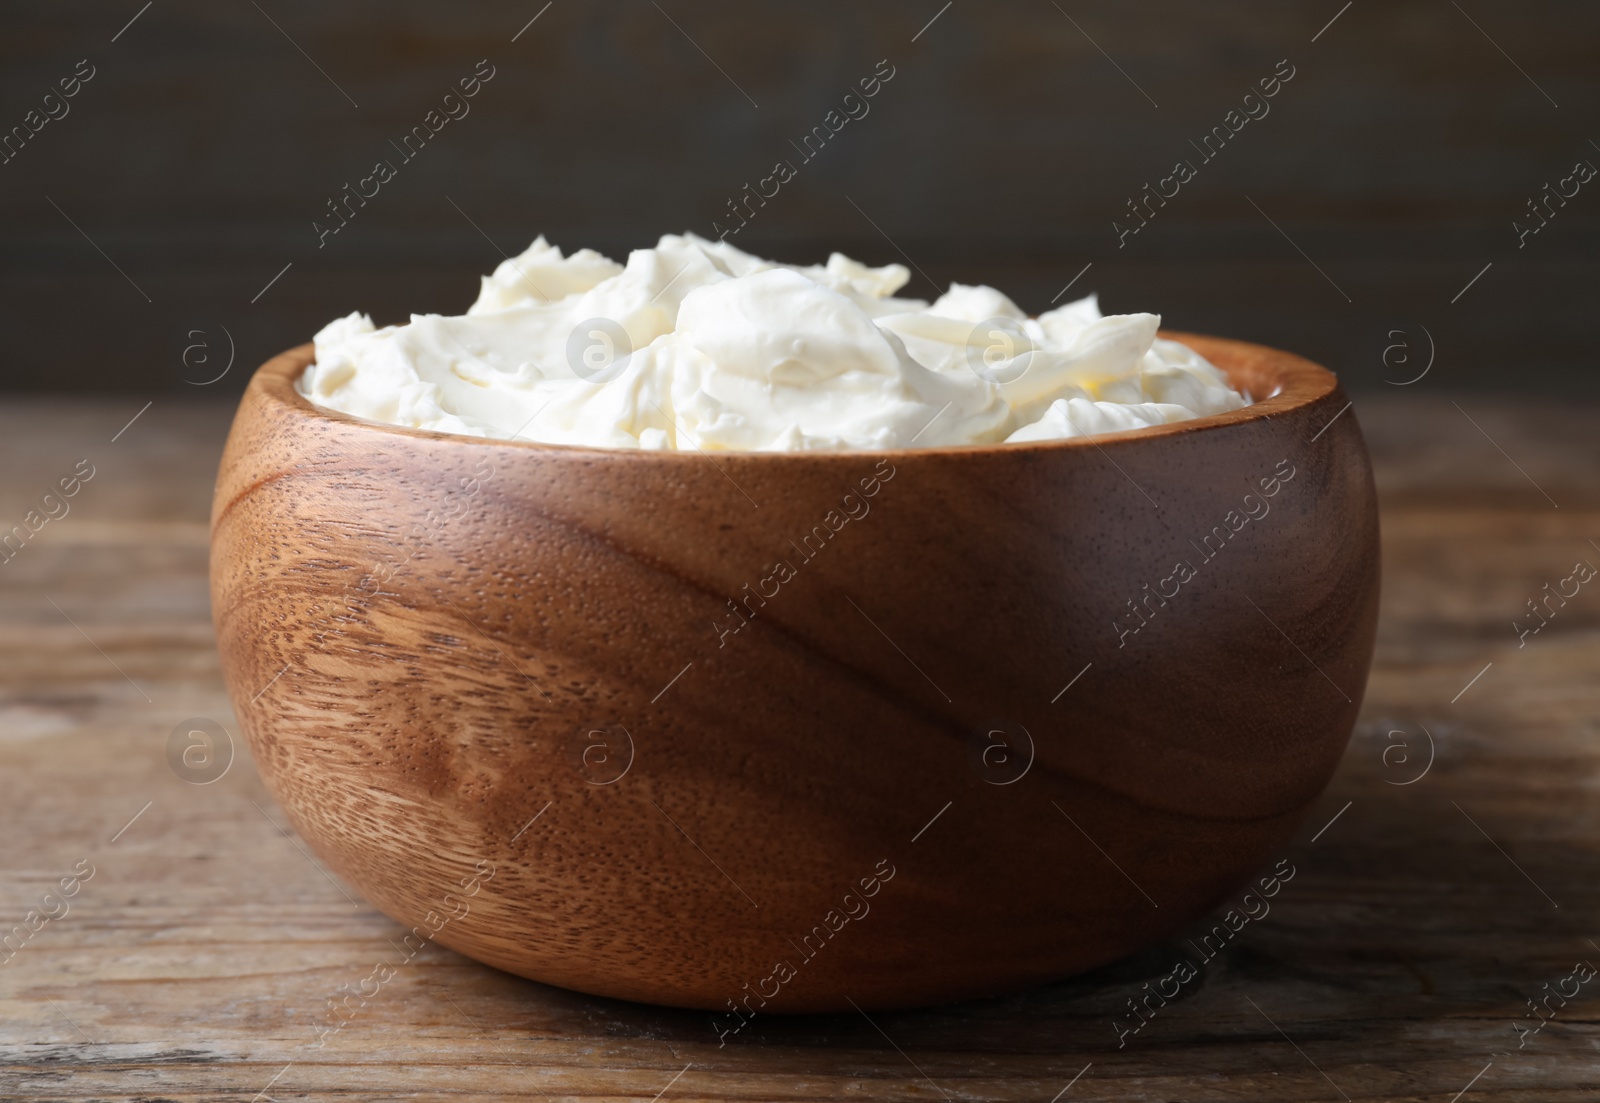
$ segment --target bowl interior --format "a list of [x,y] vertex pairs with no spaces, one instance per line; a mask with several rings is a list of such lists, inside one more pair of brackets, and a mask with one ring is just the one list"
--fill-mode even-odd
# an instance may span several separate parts
[[[1224,372],[1232,386],[1254,401],[1240,409],[1164,425],[1079,438],[1011,444],[990,443],[913,449],[829,452],[838,456],[930,454],[997,450],[1016,451],[1099,447],[1112,440],[1139,439],[1194,432],[1279,415],[1325,398],[1338,387],[1335,374],[1304,358],[1269,347],[1234,340],[1163,330],[1159,336],[1191,347]],[[306,344],[284,352],[263,365],[252,382],[276,401],[312,416],[370,426],[384,432],[505,447],[524,447],[663,459],[699,457],[697,450],[644,451],[477,437],[406,427],[362,418],[316,405],[298,391],[298,379],[314,360],[314,346]],[[718,454],[776,457],[792,454],[779,452],[730,453]]]

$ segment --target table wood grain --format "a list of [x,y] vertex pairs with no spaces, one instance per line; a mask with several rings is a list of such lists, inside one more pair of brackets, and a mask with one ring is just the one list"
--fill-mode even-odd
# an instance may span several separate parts
[[1136,1030],[1126,1001],[1142,997],[1226,913],[1097,973],[1004,998],[916,1012],[757,1019],[721,1048],[708,1016],[583,996],[516,979],[429,944],[319,1048],[329,1002],[357,989],[378,963],[399,961],[402,930],[325,872],[290,833],[244,754],[212,785],[187,783],[168,765],[168,732],[193,716],[234,726],[213,647],[205,587],[208,500],[229,408],[199,401],[10,401],[0,415],[0,535],[86,460],[95,473],[0,568],[0,937],[0,1099],[19,1100],[575,1099],[580,1100],[1318,1100],[1593,1100],[1600,1084],[1600,979],[1583,981],[1583,962],[1600,963],[1596,829],[1600,816],[1600,585],[1587,585],[1522,642],[1512,622],[1583,560],[1600,566],[1600,409],[1399,391],[1357,398],[1354,409],[1373,447],[1383,508],[1384,590],[1377,660],[1356,735],[1331,787],[1284,858],[1296,870],[1263,917],[1246,923],[1191,985]]

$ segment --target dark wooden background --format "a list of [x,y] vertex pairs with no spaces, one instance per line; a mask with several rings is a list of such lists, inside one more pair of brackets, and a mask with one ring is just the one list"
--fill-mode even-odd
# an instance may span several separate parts
[[[1089,262],[1073,293],[1098,288],[1109,309],[1159,309],[1170,325],[1289,346],[1328,363],[1359,393],[1415,374],[1383,351],[1397,339],[1439,348],[1426,387],[1509,387],[1600,396],[1593,349],[1600,180],[1591,183],[1520,249],[1512,225],[1533,195],[1585,157],[1600,165],[1600,6],[1575,0],[1354,0],[1106,3],[1102,0],[916,2],[711,4],[694,0],[556,0],[512,42],[543,4],[352,3],[122,1],[7,6],[0,36],[0,128],[14,127],[81,58],[97,67],[63,119],[47,124],[0,172],[0,294],[7,336],[0,388],[193,393],[223,365],[231,333],[237,362],[209,393],[238,389],[252,366],[353,308],[395,322],[411,311],[460,311],[475,294],[476,276],[542,231],[566,248],[593,245],[619,256],[667,231],[708,232],[729,198],[757,179],[884,57],[897,76],[733,241],[783,259],[818,260],[835,246],[880,263],[909,257],[932,279],[994,282],[1037,311]],[[1159,176],[1285,57],[1298,75],[1125,249],[1110,228],[1130,196]],[[311,223],[484,57],[497,68],[463,120],[451,123],[321,250]],[[910,290],[934,293],[920,273]]]

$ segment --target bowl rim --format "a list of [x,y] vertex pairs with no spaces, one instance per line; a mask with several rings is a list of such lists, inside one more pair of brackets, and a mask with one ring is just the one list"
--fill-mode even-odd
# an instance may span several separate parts
[[617,448],[478,436],[397,425],[354,415],[315,404],[298,389],[299,378],[314,361],[314,345],[310,342],[284,351],[264,362],[250,378],[245,397],[255,394],[296,417],[353,425],[391,435],[490,448],[517,448],[562,455],[640,460],[676,457],[694,461],[713,457],[746,460],[845,458],[907,459],[919,456],[1029,455],[1119,445],[1225,429],[1309,409],[1340,390],[1335,373],[1301,356],[1265,345],[1187,332],[1160,330],[1159,337],[1187,345],[1227,373],[1233,386],[1235,361],[1256,360],[1278,383],[1272,393],[1235,410],[1160,425],[1079,437],[1014,443],[995,442],[918,448],[781,451]]

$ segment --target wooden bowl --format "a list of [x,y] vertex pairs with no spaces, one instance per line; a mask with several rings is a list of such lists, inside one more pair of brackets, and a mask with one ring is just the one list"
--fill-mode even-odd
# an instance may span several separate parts
[[785,454],[615,451],[477,439],[375,424],[314,407],[293,389],[311,346],[269,360],[249,383],[223,457],[213,509],[211,567],[215,624],[232,701],[266,783],[316,855],[412,932],[504,970],[589,993],[712,1010],[723,1034],[760,1013],[907,1006],[1000,992],[1096,967],[1173,932],[1267,872],[1330,777],[1358,714],[1374,640],[1380,572],[1375,495],[1362,435],[1333,374],[1297,356],[1237,342],[1177,334],[1263,401],[1233,413],[1086,440],[871,453]]

